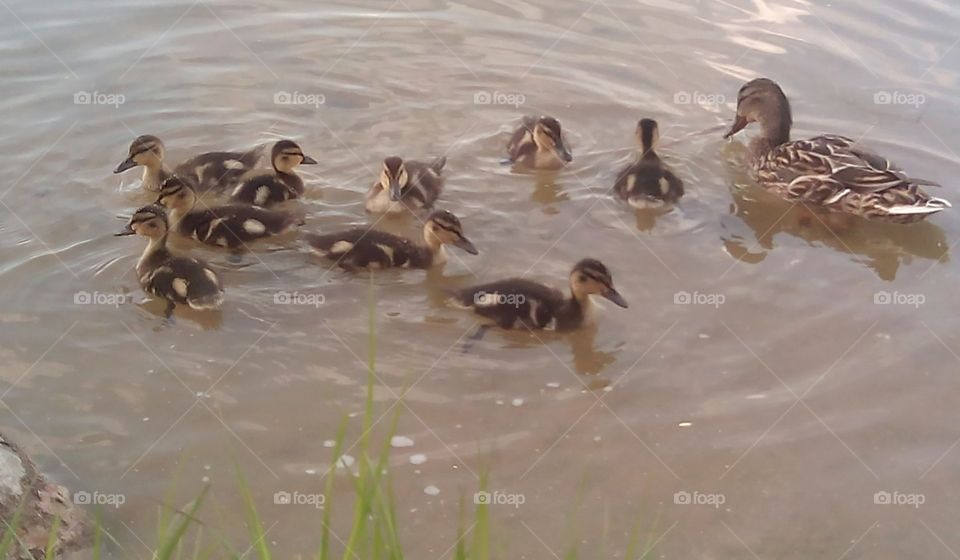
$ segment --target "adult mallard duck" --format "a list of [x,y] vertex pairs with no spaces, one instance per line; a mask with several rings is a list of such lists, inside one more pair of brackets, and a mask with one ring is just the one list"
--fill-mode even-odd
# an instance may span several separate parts
[[507,148],[509,163],[519,167],[535,169],[558,169],[572,161],[573,157],[570,151],[566,148],[560,123],[557,119],[549,116],[526,116],[509,141]]
[[[554,288],[524,278],[513,278],[451,291],[454,304],[471,310],[483,320],[485,326],[494,325],[507,329],[519,328],[569,330],[590,324],[594,321],[593,306],[590,296],[596,293],[623,308],[629,307],[627,303],[614,287],[611,273],[604,264],[595,259],[588,258],[580,261],[573,268],[569,276],[570,296]],[[477,338],[483,334],[481,329]]]
[[150,205],[138,209],[131,218],[125,229],[115,235],[122,236],[138,234],[149,239],[148,245],[136,266],[138,280],[145,292],[167,301],[166,317],[170,318],[176,304],[184,304],[194,309],[201,310],[217,309],[221,305],[224,299],[223,287],[217,274],[203,261],[191,258],[173,256],[167,248],[168,223],[165,209],[158,205]]
[[760,185],[785,199],[880,221],[895,223],[909,223],[918,221],[952,206],[948,201],[928,195],[920,187],[936,184],[911,178],[888,160],[864,149],[850,138],[834,135],[824,135],[804,140],[790,140],[792,117],[789,101],[778,84],[766,77],[749,81],[739,90],[736,119],[724,138],[729,138],[753,122],[759,123],[762,133],[750,142],[753,172]]
[[[235,187],[244,175],[256,167],[263,154],[263,145],[246,152],[211,152],[199,154],[178,165],[173,172],[200,192],[215,189],[225,189]],[[158,191],[163,181],[172,175],[164,165],[165,147],[163,143],[158,137],[151,135],[143,135],[136,138],[128,148],[128,157],[115,168],[114,173],[120,173],[137,166],[144,166],[142,184],[144,189],[150,191]]]
[[292,140],[281,140],[276,142],[271,152],[272,169],[252,173],[247,175],[239,186],[232,193],[230,201],[236,203],[254,204],[258,206],[266,207],[302,196],[305,191],[303,180],[296,174],[295,169],[302,164],[317,164],[316,160],[304,154],[300,146]]
[[636,161],[621,171],[614,185],[616,194],[635,208],[658,208],[670,203],[676,203],[684,192],[683,183],[658,156],[655,149],[659,141],[659,133],[657,121],[650,119],[641,119],[637,125],[636,136],[641,150]]
[[427,209],[432,207],[444,187],[444,179],[441,174],[446,162],[446,157],[438,157],[429,163],[416,161],[405,161],[399,157],[393,156],[384,160],[379,180],[373,184],[366,195],[365,206],[368,212],[393,214],[403,212],[407,209]]
[[385,232],[361,228],[326,234],[308,234],[304,237],[313,251],[325,258],[332,260],[343,269],[351,271],[372,268],[419,268],[426,269],[446,262],[447,256],[443,246],[449,244],[474,255],[478,254],[477,250],[464,234],[460,220],[450,212],[438,209],[432,213],[423,225],[424,244],[420,245],[408,239]]

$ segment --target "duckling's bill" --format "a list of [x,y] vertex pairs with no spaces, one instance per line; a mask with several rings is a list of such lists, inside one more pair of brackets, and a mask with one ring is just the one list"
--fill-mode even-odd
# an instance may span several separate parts
[[122,162],[114,169],[113,173],[118,174],[137,166],[138,164],[134,160],[132,155],[126,159]]
[[474,245],[474,244],[465,237],[461,236],[460,238],[453,242],[454,246],[465,251],[470,254],[478,256],[479,252]]
[[611,287],[602,292],[601,296],[609,300],[617,305],[622,308],[628,308],[629,306],[626,300],[615,289]]

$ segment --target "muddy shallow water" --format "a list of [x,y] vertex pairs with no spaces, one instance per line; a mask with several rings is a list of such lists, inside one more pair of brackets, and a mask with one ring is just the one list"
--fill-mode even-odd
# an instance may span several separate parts
[[[166,328],[157,302],[144,304],[132,269],[145,243],[113,236],[133,209],[151,199],[138,189],[138,173],[111,174],[134,135],[161,135],[173,161],[200,150],[244,148],[283,137],[295,138],[321,165],[302,168],[309,192],[301,204],[312,232],[368,224],[361,198],[385,155],[448,156],[448,181],[441,205],[459,215],[481,255],[454,254],[444,270],[379,274],[375,279],[379,410],[401,407],[399,433],[414,443],[392,451],[403,537],[411,558],[441,557],[455,540],[458,499],[475,491],[480,470],[490,468],[492,490],[523,497],[523,505],[493,508],[506,557],[549,558],[579,538],[591,555],[604,539],[620,557],[629,532],[642,518],[666,558],[950,558],[960,547],[955,527],[960,487],[957,413],[960,339],[953,328],[960,213],[947,211],[923,224],[897,227],[829,220],[771,198],[753,186],[739,164],[743,145],[721,140],[742,81],[762,74],[778,79],[793,101],[796,136],[828,131],[862,138],[915,174],[948,185],[934,193],[960,203],[954,182],[960,159],[958,7],[941,0],[824,3],[780,0],[682,2],[425,0],[334,2],[7,2],[0,4],[1,167],[6,175],[0,195],[0,357],[0,427],[30,451],[43,471],[77,490],[124,498],[105,518],[129,557],[146,556],[162,498],[180,464],[178,493],[185,499],[214,484],[205,519],[242,543],[233,462],[245,472],[280,557],[314,553],[320,518],[313,507],[274,504],[274,492],[320,492],[336,426],[350,413],[349,444],[357,439],[364,391],[369,283],[306,256],[294,235],[263,245],[237,265],[216,251],[176,244],[210,260],[222,274],[229,298],[221,314],[182,313]],[[567,335],[489,334],[467,354],[458,350],[475,323],[444,303],[444,288],[521,273],[562,287],[571,264],[585,255],[604,260],[631,309],[601,303],[598,329]],[[632,130],[642,115],[660,120],[664,156],[687,183],[680,206],[661,216],[637,215],[610,199],[607,189],[633,149]],[[524,113],[551,113],[564,123],[575,158],[570,168],[555,175],[514,174],[499,163],[511,128]],[[323,297],[321,306],[277,304],[280,292]],[[281,91],[324,102],[297,106],[273,102]],[[415,234],[414,221],[385,220],[376,227]],[[350,517],[338,508],[336,532]]]

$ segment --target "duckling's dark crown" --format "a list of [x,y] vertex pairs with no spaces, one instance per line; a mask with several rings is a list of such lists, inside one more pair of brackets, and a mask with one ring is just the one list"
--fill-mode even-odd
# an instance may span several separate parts
[[276,142],[272,150],[272,155],[275,157],[281,154],[290,155],[303,155],[302,148],[295,142],[291,140],[281,140]]
[[176,175],[171,175],[162,182],[160,188],[160,195],[163,196],[175,194],[185,189],[192,190],[190,186],[182,179]]
[[391,156],[384,159],[383,164],[384,167],[389,173],[394,174],[398,173],[399,171],[404,165],[403,159],[397,156]]
[[598,260],[590,258],[585,258],[578,262],[573,268],[573,272],[578,272],[602,284],[607,285],[612,284],[612,275],[604,264]]
[[155,218],[159,218],[166,222],[167,220],[167,213],[164,207],[157,204],[151,204],[137,209],[130,220],[131,224],[141,223]]
[[158,149],[162,149],[164,146],[162,141],[158,137],[151,135],[141,135],[132,142],[129,148],[129,154],[132,156],[148,151]]
[[561,126],[558,120],[552,117],[548,116],[542,116],[538,119],[537,124],[542,127],[550,133],[558,136],[561,132]]
[[432,222],[441,228],[454,233],[460,233],[462,229],[462,226],[458,218],[451,212],[444,210],[436,210],[428,217],[428,222]]

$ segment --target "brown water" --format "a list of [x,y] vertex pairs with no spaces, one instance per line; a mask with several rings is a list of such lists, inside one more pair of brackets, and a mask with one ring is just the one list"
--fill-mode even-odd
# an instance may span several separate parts
[[[280,557],[314,552],[321,514],[310,506],[274,505],[274,492],[319,492],[339,418],[353,413],[347,443],[357,440],[365,379],[368,283],[308,258],[293,237],[259,247],[238,266],[219,253],[179,244],[209,259],[223,274],[229,297],[221,315],[179,313],[174,326],[163,326],[158,303],[143,304],[133,271],[143,240],[111,237],[134,208],[150,199],[138,190],[137,173],[110,174],[137,133],[160,134],[174,160],[205,149],[243,148],[282,137],[294,137],[321,165],[306,168],[308,231],[369,223],[361,199],[385,155],[447,156],[449,181],[441,205],[457,213],[482,255],[457,254],[443,271],[382,274],[375,281],[380,411],[402,409],[399,432],[414,444],[392,452],[404,542],[411,558],[441,558],[454,541],[459,496],[472,493],[484,464],[492,471],[491,490],[523,494],[524,505],[494,507],[504,558],[549,558],[580,538],[588,556],[622,556],[628,533],[642,519],[664,558],[951,558],[960,550],[955,521],[960,491],[957,409],[960,338],[953,327],[960,220],[955,209],[914,227],[829,222],[760,193],[737,163],[744,149],[719,139],[742,81],[763,74],[779,80],[793,100],[798,135],[827,131],[861,137],[917,175],[949,184],[938,193],[958,203],[960,51],[960,9],[945,0],[815,2],[743,0],[697,2],[421,0],[333,2],[0,2],[2,206],[0,427],[30,450],[45,471],[77,490],[123,495],[125,503],[105,519],[129,557],[147,556],[159,505],[180,461],[179,496],[185,501],[210,480],[215,490],[203,518],[239,547],[243,539],[232,463],[244,471]],[[443,302],[443,288],[523,273],[562,287],[571,264],[587,255],[609,264],[631,309],[602,305],[598,330],[566,336],[490,333],[468,354],[458,349],[474,322]],[[617,169],[629,159],[635,122],[643,115],[661,120],[664,156],[685,180],[687,193],[677,209],[659,217],[637,216],[607,196]],[[565,125],[576,160],[555,178],[515,174],[499,164],[510,129],[523,113],[552,113]],[[78,91],[124,95],[120,106],[73,103]],[[273,303],[279,290],[325,298],[319,307]],[[318,107],[274,104],[280,91],[325,97]],[[79,291],[103,301],[127,293],[120,306],[75,304]],[[885,491],[920,506],[874,504],[874,493]],[[682,291],[720,306],[673,303]],[[415,233],[416,223],[388,220],[377,226]],[[723,505],[685,505],[675,492]],[[342,534],[348,509],[337,508],[335,530]],[[340,472],[337,487],[346,496],[350,482]]]

